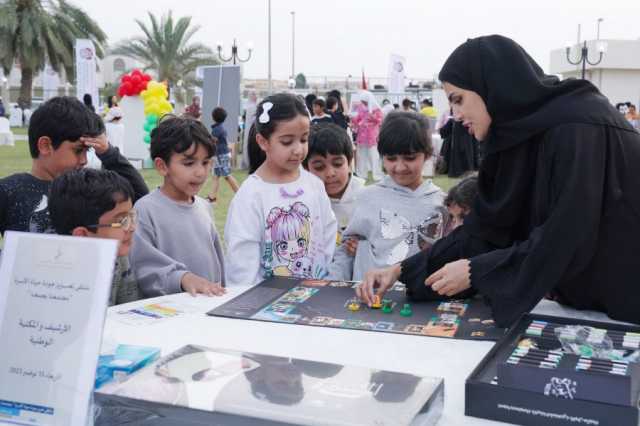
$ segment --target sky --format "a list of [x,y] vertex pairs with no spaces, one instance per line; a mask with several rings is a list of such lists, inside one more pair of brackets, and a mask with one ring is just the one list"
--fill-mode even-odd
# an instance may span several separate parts
[[[406,75],[411,78],[430,78],[436,75],[449,54],[469,37],[491,34],[501,34],[512,38],[524,47],[543,69],[548,71],[550,51],[577,40],[580,24],[582,39],[596,39],[598,17],[603,19],[600,28],[601,39],[640,39],[640,0],[539,0],[526,2],[521,0],[453,0],[447,1],[409,0],[271,0],[272,74],[274,79],[286,79],[291,74],[292,30],[291,11],[295,11],[295,72],[311,76],[345,77],[350,74],[359,79],[363,69],[367,77],[386,77],[390,53],[406,57]],[[246,53],[245,43],[252,42],[254,47],[253,57],[243,66],[246,78],[266,78],[268,74],[268,0],[212,0],[208,1],[142,0],[137,1],[71,0],[88,12],[108,35],[110,45],[141,33],[134,19],[148,22],[148,10],[158,16],[172,11],[174,17],[191,16],[193,24],[202,27],[192,38],[215,49],[217,40],[225,43],[223,53],[229,55],[231,42],[237,37],[241,55]]]

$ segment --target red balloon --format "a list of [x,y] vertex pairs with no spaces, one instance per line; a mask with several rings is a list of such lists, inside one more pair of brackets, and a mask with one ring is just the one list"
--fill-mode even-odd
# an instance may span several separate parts
[[124,95],[124,92],[122,86],[120,86],[118,90],[118,95],[121,99]]
[[148,81],[146,80],[144,80],[141,84],[142,90],[146,90],[148,85]]
[[139,85],[142,81],[142,79],[140,75],[138,74],[134,74],[131,78],[131,83],[135,86]]
[[126,83],[131,81],[131,76],[129,75],[124,75],[121,80],[122,83]]
[[125,95],[130,96],[131,94],[132,88],[133,88],[131,83],[129,82],[124,82],[120,87],[123,92]]
[[143,74],[142,77],[145,82],[147,82],[151,80],[153,78],[148,74]]
[[141,75],[142,75],[142,72],[138,69],[137,68],[133,70],[131,74],[132,76]]

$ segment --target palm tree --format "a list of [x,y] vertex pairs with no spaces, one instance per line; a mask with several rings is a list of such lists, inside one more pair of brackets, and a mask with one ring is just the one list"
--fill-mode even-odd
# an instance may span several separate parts
[[143,63],[145,70],[154,70],[157,74],[159,81],[168,81],[169,87],[173,87],[180,79],[188,86],[195,82],[194,73],[197,66],[218,64],[211,49],[203,44],[199,43],[190,43],[191,38],[201,27],[197,25],[191,26],[191,17],[180,17],[175,23],[170,10],[168,15],[163,15],[160,21],[152,13],[148,12],[151,23],[150,27],[140,20],[134,20],[145,35],[128,39],[118,43],[110,53],[131,57]]
[[7,76],[15,63],[19,63],[21,70],[21,83],[18,104],[23,108],[30,107],[33,78],[36,73],[42,71],[47,60],[55,71],[59,72],[64,69],[69,80],[74,80],[74,45],[77,38],[91,39],[95,46],[97,56],[101,58],[103,54],[103,45],[107,38],[96,22],[89,17],[83,10],[63,0],[6,0],[0,3],[0,64]]

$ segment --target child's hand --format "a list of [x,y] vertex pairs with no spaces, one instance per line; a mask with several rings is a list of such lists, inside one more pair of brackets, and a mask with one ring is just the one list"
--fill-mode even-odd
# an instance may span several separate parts
[[357,249],[359,241],[357,238],[347,238],[343,243],[344,246],[347,253],[351,256],[355,256],[356,254]]
[[100,135],[95,137],[82,136],[80,140],[86,147],[93,147],[97,155],[101,155],[105,153],[109,148],[109,144],[105,132]]
[[[381,301],[388,289],[392,287],[401,275],[401,264],[399,263],[382,269],[375,269],[367,272],[364,279],[356,289],[356,293],[359,298],[370,307],[374,301],[376,295]],[[377,290],[374,295],[375,288]]]
[[189,272],[182,276],[181,283],[181,287],[184,291],[189,293],[194,297],[198,294],[203,294],[209,296],[220,296],[226,294],[226,289],[219,283],[214,283],[208,280]]

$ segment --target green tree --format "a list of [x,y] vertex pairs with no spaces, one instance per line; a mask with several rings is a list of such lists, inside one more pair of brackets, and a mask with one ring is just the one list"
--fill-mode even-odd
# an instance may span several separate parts
[[135,37],[122,41],[115,46],[111,53],[131,57],[143,63],[145,70],[154,70],[157,74],[159,81],[168,81],[171,88],[181,79],[187,87],[195,84],[195,69],[202,65],[213,65],[218,63],[211,49],[203,44],[190,41],[195,33],[201,28],[196,25],[191,25],[191,17],[182,17],[174,21],[171,10],[167,15],[163,15],[159,22],[156,16],[149,12],[150,26],[139,20],[134,20],[145,35]]
[[307,83],[306,76],[302,73],[300,73],[296,75],[295,80],[295,88],[300,89],[308,88],[307,87]]
[[97,57],[103,58],[103,46],[107,38],[96,22],[89,17],[82,9],[63,0],[6,0],[0,3],[0,64],[7,75],[15,63],[19,64],[21,71],[21,83],[18,103],[22,108],[31,107],[31,95],[34,75],[43,70],[47,60],[55,71],[59,72],[64,69],[69,80],[74,81],[74,45],[77,38],[91,39],[95,45]]

